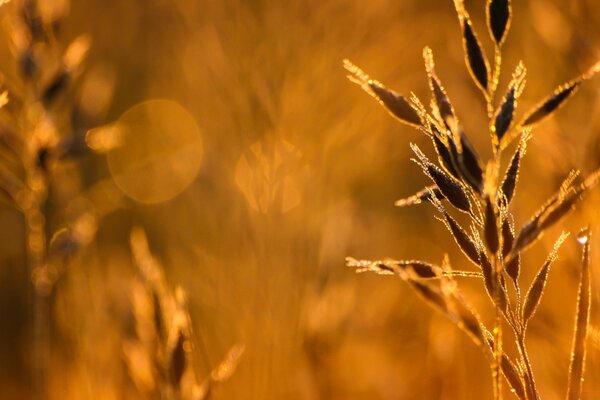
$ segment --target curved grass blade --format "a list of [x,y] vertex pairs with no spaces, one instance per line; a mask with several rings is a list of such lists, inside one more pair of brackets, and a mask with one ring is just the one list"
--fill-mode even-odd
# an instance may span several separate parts
[[534,314],[540,302],[547,279],[551,264],[557,259],[557,251],[568,236],[568,233],[563,232],[555,243],[551,252],[535,277],[526,295],[523,310],[522,320],[525,326]]
[[489,81],[489,65],[484,53],[483,49],[473,29],[470,18],[464,7],[463,0],[454,0],[462,30],[463,46],[466,58],[466,65],[476,85],[485,93],[487,93]]
[[512,9],[510,0],[488,0],[487,5],[486,12],[488,28],[491,36],[499,48],[502,45],[507,35],[510,26]]
[[441,200],[445,198],[444,196],[438,187],[434,185],[432,185],[423,189],[411,196],[403,199],[397,200],[394,205],[398,207],[403,207],[422,203],[431,199],[431,193],[433,192],[437,198]]
[[579,234],[577,238],[578,242],[583,245],[582,266],[578,295],[574,337],[570,363],[567,394],[567,400],[580,400],[582,384],[584,376],[586,352],[586,339],[589,326],[590,316],[591,297],[590,262],[589,256],[590,246],[590,235],[589,228],[584,228]]
[[376,99],[380,104],[386,108],[389,113],[401,122],[413,127],[417,127],[421,126],[421,120],[417,112],[416,112],[407,98],[400,94],[388,89],[381,83],[372,79],[358,67],[348,60],[344,60],[344,68],[351,73],[347,78],[361,87],[366,92]]

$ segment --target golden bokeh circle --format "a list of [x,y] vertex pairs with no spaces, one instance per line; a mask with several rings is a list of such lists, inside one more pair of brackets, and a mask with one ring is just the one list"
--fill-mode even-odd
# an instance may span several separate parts
[[194,119],[189,112],[175,101],[160,99],[143,101],[127,110],[116,123],[121,135],[119,146],[109,152],[107,156],[110,172],[116,184],[126,195],[141,203],[154,204],[170,200],[185,190],[197,176],[202,161],[203,149],[201,133]]

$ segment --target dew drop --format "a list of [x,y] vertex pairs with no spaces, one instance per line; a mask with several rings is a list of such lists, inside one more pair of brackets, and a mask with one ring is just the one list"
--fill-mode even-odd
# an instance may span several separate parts
[[578,233],[577,237],[577,241],[581,244],[585,244],[588,242],[589,238],[589,230],[588,228],[584,228]]

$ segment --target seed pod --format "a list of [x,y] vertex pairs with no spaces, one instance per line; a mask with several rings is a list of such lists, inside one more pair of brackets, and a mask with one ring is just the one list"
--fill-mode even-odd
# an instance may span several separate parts
[[525,390],[523,384],[517,369],[504,352],[502,356],[501,368],[504,375],[512,389],[515,393],[519,399],[526,399]]
[[494,208],[493,203],[488,196],[485,200],[485,209],[484,232],[484,237],[488,248],[493,255],[498,251],[499,245],[498,229],[497,218]]
[[563,232],[554,245],[553,249],[534,279],[526,295],[523,310],[523,316],[522,318],[525,326],[537,309],[543,293],[551,264],[556,260],[558,250],[568,235],[567,233]]
[[513,282],[516,288],[518,285],[518,280],[520,273],[520,264],[521,260],[520,253],[517,253],[514,257],[505,264],[505,269],[507,273]]
[[435,72],[435,67],[432,50],[428,47],[424,47],[423,54],[431,92],[440,115],[447,129],[451,129],[451,120],[455,119],[455,112],[442,84]]
[[69,74],[65,71],[61,71],[53,78],[43,91],[42,95],[42,99],[45,105],[49,105],[67,86],[70,80]]
[[186,367],[186,358],[184,344],[185,346],[185,338],[183,332],[179,331],[178,334],[177,341],[174,346],[171,350],[169,361],[169,375],[171,384],[175,387],[179,387],[180,382]]
[[504,176],[501,186],[501,192],[506,199],[506,205],[510,204],[513,197],[518,179],[518,175],[520,166],[520,162],[526,151],[526,146],[529,136],[529,132],[524,132],[522,141],[515,152],[510,162],[510,164]]
[[19,61],[20,70],[24,77],[29,80],[35,76],[39,71],[39,67],[32,48],[26,48],[20,56]]
[[344,60],[344,68],[349,72],[348,79],[357,84],[366,92],[375,98],[379,103],[385,107],[392,116],[396,117],[399,121],[412,126],[417,127],[421,126],[421,119],[419,115],[413,108],[407,98],[393,91],[386,88],[383,84],[371,79],[365,72],[348,60]]
[[478,154],[462,131],[460,134],[460,150],[458,156],[458,163],[460,171],[472,188],[478,193],[482,193],[483,183],[483,170],[480,163]]
[[475,244],[468,234],[464,230],[453,218],[446,213],[444,213],[444,217],[447,225],[451,233],[459,247],[468,258],[477,265],[481,267],[481,262],[479,253]]
[[439,200],[433,196],[431,202],[436,209],[441,213],[443,218],[440,219],[445,225],[451,233],[459,247],[463,252],[475,265],[480,266],[480,255],[476,243],[468,234],[447,212]]
[[462,183],[448,174],[438,167],[431,163],[416,145],[411,144],[411,147],[419,159],[419,163],[425,173],[429,176],[449,202],[455,207],[460,210],[469,213],[471,209],[470,201],[465,188]]
[[514,242],[514,228],[511,214],[507,214],[503,220],[502,228],[503,246],[503,252],[502,250],[503,257],[507,257],[511,250]]
[[545,213],[539,222],[539,230],[542,231],[548,228],[553,225],[574,208],[576,204],[581,198],[584,190],[581,188],[577,188],[571,190],[562,200],[557,203]]
[[508,130],[512,122],[515,109],[516,98],[515,93],[515,88],[509,88],[509,90],[505,96],[503,101],[495,117],[493,126],[494,132],[496,136],[497,143],[500,143],[504,135]]
[[448,148],[441,139],[441,134],[437,130],[432,128],[434,134],[431,136],[435,150],[438,155],[438,159],[441,166],[450,174],[457,179],[460,179],[460,175],[456,168],[452,157]]
[[467,66],[470,73],[477,86],[485,93],[487,92],[489,79],[489,65],[487,61],[482,47],[474,31],[469,17],[466,11],[462,0],[455,0],[455,4],[458,14],[462,30],[463,44]]
[[[542,220],[566,198],[569,192],[575,190],[571,186],[578,175],[578,171],[572,171],[566,179],[562,183],[559,190],[550,197],[520,230],[515,241],[513,252],[517,252],[523,250],[537,240],[541,236],[542,232],[541,226]],[[595,185],[596,181],[592,180],[590,185],[583,184],[576,190],[587,190]],[[556,222],[557,210],[550,221]],[[549,226],[547,221],[545,226]],[[564,212],[561,216],[565,216]],[[596,175],[594,173],[592,177]]]
[[437,277],[441,275],[441,268],[430,263],[425,262],[416,260],[412,260],[408,261],[397,261],[396,264],[401,267],[410,270],[414,276],[414,278],[419,278],[426,279],[433,278]]
[[483,277],[484,281],[484,285],[489,296],[494,302],[494,278],[495,274],[493,266],[487,255],[482,248],[479,253],[479,264],[482,270]]
[[489,30],[492,38],[498,47],[502,45],[509,29],[511,18],[511,7],[510,0],[488,0],[487,7],[487,21]]
[[421,281],[409,280],[411,286],[424,300],[437,309],[447,315],[448,305],[444,296],[438,289],[432,286],[427,283]]
[[449,137],[448,142],[448,147],[451,157],[459,172],[462,179],[460,180],[465,182],[474,190],[478,193],[481,194],[483,187],[483,171],[480,165],[478,157],[474,150],[470,145],[469,142],[462,137],[462,132],[459,132],[458,139],[455,137]]
[[156,290],[152,287],[151,291],[153,310],[153,316],[154,328],[158,338],[163,342],[166,338],[166,333],[165,328],[164,317],[161,303],[160,298]]
[[388,111],[392,115],[402,122],[414,126],[419,126],[421,121],[417,113],[411,106],[408,100],[402,95],[386,88],[382,85],[376,82],[371,82],[369,85],[376,97],[380,102]]
[[582,82],[582,81],[578,79],[557,88],[552,95],[551,95],[543,101],[530,112],[524,120],[521,125],[526,126],[532,125],[542,120],[560,107],[570,97],[574,94]]

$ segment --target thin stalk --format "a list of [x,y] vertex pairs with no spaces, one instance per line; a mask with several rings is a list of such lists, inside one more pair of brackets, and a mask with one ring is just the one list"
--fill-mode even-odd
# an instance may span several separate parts
[[33,305],[33,339],[34,391],[36,400],[46,398],[47,375],[50,355],[50,315],[49,298],[51,287],[51,281],[48,273],[47,252],[46,218],[43,211],[47,197],[47,180],[45,174],[38,170],[35,165],[30,165],[27,172],[27,182],[29,189],[29,194],[28,204],[24,204],[22,211],[25,219],[27,259],[29,275],[32,283]]
[[531,363],[528,356],[524,340],[524,335],[520,334],[517,338],[516,342],[521,358],[522,362],[525,367],[525,382],[528,400],[539,400],[539,396],[537,390],[533,373],[531,366]]
[[494,338],[494,357],[493,370],[494,400],[502,400],[502,384],[501,375],[502,349],[502,312],[499,305],[500,301],[500,294],[499,265],[496,259],[494,263],[495,268],[494,291],[495,315],[495,319],[493,332]]

